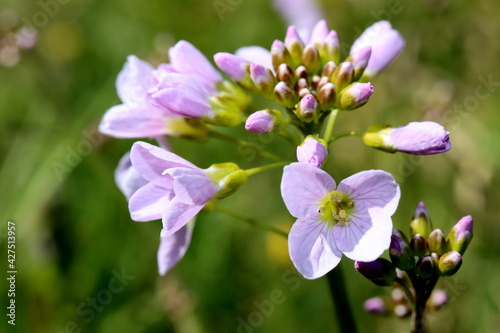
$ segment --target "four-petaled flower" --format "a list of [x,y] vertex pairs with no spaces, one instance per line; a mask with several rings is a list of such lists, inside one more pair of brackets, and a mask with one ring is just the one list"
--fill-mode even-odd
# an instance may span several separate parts
[[323,170],[306,163],[293,163],[285,167],[281,184],[281,193],[288,210],[297,220],[292,227],[289,236],[289,253],[296,268],[306,279],[316,279],[327,273],[339,263],[342,253],[351,259],[361,261],[372,261],[379,257],[390,245],[392,226],[391,218],[397,207],[400,196],[399,186],[389,173],[379,170],[362,171],[343,180],[337,187],[333,178]]

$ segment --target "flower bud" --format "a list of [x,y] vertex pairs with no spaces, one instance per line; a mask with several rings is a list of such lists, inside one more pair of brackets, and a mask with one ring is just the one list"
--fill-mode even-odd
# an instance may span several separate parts
[[330,78],[335,70],[337,66],[336,66],[335,62],[331,61],[328,61],[323,67],[322,69],[321,76]]
[[279,65],[284,64],[289,65],[287,66],[292,66],[292,60],[290,55],[284,43],[278,40],[275,40],[272,45],[271,48],[271,55],[273,67],[277,73]]
[[391,286],[394,282],[396,278],[396,272],[395,268],[393,264],[387,260],[382,258],[379,258],[374,261],[370,262],[365,262],[355,261],[355,269],[365,277],[377,285],[382,286]]
[[451,250],[456,251],[463,255],[473,236],[473,218],[469,215],[462,218],[452,229],[448,235],[447,238],[450,244]]
[[261,65],[252,63],[250,66],[250,76],[253,82],[256,87],[266,98],[270,99],[274,99],[274,86],[278,83],[273,73],[268,69]]
[[242,185],[246,182],[248,177],[245,171],[239,168],[239,166],[234,163],[229,162],[227,163],[213,164],[207,169],[203,171],[207,176],[211,178],[213,182],[222,188],[213,196],[220,199],[228,196],[232,194]]
[[330,82],[327,83],[323,85],[322,85],[317,94],[318,101],[322,110],[329,110],[333,109],[335,105],[336,91],[334,85]]
[[304,44],[295,26],[288,26],[287,32],[285,38],[285,45],[289,52],[292,60],[292,68],[295,68],[301,64],[302,55],[304,48]]
[[227,75],[234,81],[240,85],[247,90],[254,91],[255,87],[253,83],[250,78],[249,71],[250,63],[242,58],[238,56],[225,52],[221,52],[214,55],[214,60],[218,67]]
[[310,164],[319,168],[321,168],[323,164],[326,159],[328,153],[327,149],[327,145],[325,141],[321,139],[316,138],[315,136],[310,135],[305,138],[303,143],[297,147],[296,155],[299,162],[306,163]]
[[368,64],[371,54],[371,46],[368,45],[358,50],[350,55],[346,60],[347,61],[352,62],[354,69],[354,80],[358,80],[360,78]]
[[248,131],[252,133],[259,134],[274,132],[278,132],[283,129],[286,125],[286,121],[281,112],[276,110],[265,109],[267,110],[258,111],[251,114],[246,121],[245,128]]
[[442,255],[446,252],[448,251],[448,244],[445,237],[444,232],[440,229],[434,229],[430,234],[428,238],[428,246],[430,251],[439,254],[437,255]]
[[401,238],[395,235],[392,235],[389,250],[390,257],[393,264],[398,268],[404,271],[413,269],[415,265],[415,261],[414,256],[412,251],[406,242]]
[[451,143],[449,139],[449,132],[445,131],[444,127],[434,122],[427,121],[425,122],[412,122],[404,126],[395,128],[385,125],[376,125],[369,128],[363,139],[366,145],[380,149],[392,153],[397,151],[417,155],[428,155],[442,153],[451,149]]
[[326,63],[333,60],[334,63],[338,63],[340,58],[340,48],[338,36],[336,32],[332,30],[328,34],[325,39],[323,45],[320,45],[318,49],[322,63]]
[[383,314],[387,313],[387,307],[382,297],[374,297],[367,299],[363,304],[363,306],[364,310],[370,313],[377,314]]
[[316,100],[312,94],[306,94],[300,101],[298,105],[296,110],[296,114],[298,118],[305,122],[310,122],[314,120],[318,113],[318,104]]
[[409,242],[407,237],[401,230],[397,229],[394,229],[393,228],[392,235],[394,235],[402,239],[407,245]]
[[341,62],[335,69],[331,76],[331,80],[337,90],[337,91],[341,91],[345,87],[349,85],[353,81],[354,69],[352,62]]
[[435,269],[435,265],[434,261],[431,256],[428,255],[421,258],[420,259],[417,263],[417,270],[416,268],[417,275],[424,279],[428,279],[434,275]]
[[397,304],[394,308],[394,313],[397,317],[401,318],[405,318],[411,315],[412,311],[410,307],[408,305],[404,304]]
[[436,310],[442,309],[441,308],[448,303],[449,299],[448,295],[445,290],[439,289],[435,289],[430,296],[427,302],[427,306],[431,309]]
[[296,97],[295,92],[287,83],[283,82],[279,82],[275,87],[274,91],[275,97],[278,103],[284,107],[288,108],[292,108],[295,105],[296,101]]
[[293,71],[287,64],[283,63],[278,66],[277,72],[276,70],[277,75],[276,75],[278,80],[284,82],[288,84],[291,84],[295,76]]
[[419,202],[414,213],[413,219],[410,223],[410,230],[412,235],[419,234],[425,238],[429,238],[428,237],[432,229],[432,223],[429,215],[425,206],[423,202]]
[[304,49],[302,54],[301,61],[302,65],[303,65],[307,68],[308,72],[313,74],[318,72],[319,69],[321,64],[319,53],[315,46],[311,45],[307,45]]
[[355,82],[343,89],[340,94],[339,101],[339,108],[342,110],[353,110],[362,106],[367,103],[374,90],[372,85],[369,83],[361,83]]
[[441,276],[449,276],[454,275],[458,271],[462,264],[462,257],[460,253],[456,251],[449,251],[439,258],[438,269]]
[[410,247],[412,250],[415,256],[424,256],[427,251],[427,246],[425,238],[421,235],[419,234],[415,234],[412,238],[410,242]]

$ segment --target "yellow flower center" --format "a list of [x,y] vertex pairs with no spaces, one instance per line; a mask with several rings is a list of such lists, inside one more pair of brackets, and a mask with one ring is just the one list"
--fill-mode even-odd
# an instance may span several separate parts
[[321,202],[319,207],[318,212],[322,221],[327,223],[332,226],[340,222],[347,223],[353,220],[349,217],[354,213],[354,203],[346,194],[335,191],[331,191]]

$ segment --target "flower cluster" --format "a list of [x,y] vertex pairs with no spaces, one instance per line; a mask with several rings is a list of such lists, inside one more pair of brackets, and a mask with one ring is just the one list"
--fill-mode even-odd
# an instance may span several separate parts
[[[274,40],[270,50],[257,46],[242,47],[233,54],[222,52],[214,55],[215,64],[232,80],[226,80],[204,55],[189,42],[180,41],[169,50],[169,62],[155,67],[131,55],[117,78],[116,87],[122,104],[111,107],[102,118],[99,128],[102,133],[119,138],[155,138],[160,146],[138,141],[120,162],[115,174],[116,182],[128,200],[131,218],[136,221],[163,220],[158,257],[159,272],[164,275],[183,257],[190,243],[195,216],[209,203],[232,194],[251,176],[271,168],[284,167],[281,185],[282,198],[291,215],[296,218],[288,236],[290,256],[296,268],[305,278],[314,279],[325,275],[337,265],[343,255],[358,262],[373,262],[390,246],[392,239],[392,217],[400,200],[400,190],[392,175],[382,170],[362,171],[346,178],[338,184],[323,168],[328,159],[329,143],[347,134],[332,135],[338,112],[355,110],[367,103],[374,90],[370,81],[391,63],[401,51],[405,43],[401,35],[386,21],[377,22],[366,30],[354,43],[347,58],[342,60],[338,35],[321,19],[307,36],[301,36],[295,26],[289,26],[284,41]],[[165,136],[173,136],[196,140],[221,139],[246,147],[253,144],[217,131],[218,127],[232,127],[244,124],[247,131],[256,134],[275,133],[290,141],[298,162],[283,161],[277,156],[258,147],[254,147],[261,155],[275,163],[244,170],[234,163],[217,163],[203,169],[172,153]],[[373,125],[365,131],[351,131],[346,135],[359,135],[367,146],[391,152],[398,151],[413,154],[437,154],[451,149],[449,134],[441,125],[431,122],[420,122],[396,128],[385,125]],[[256,94],[277,102],[283,109],[252,110],[252,97]],[[217,209],[228,212],[220,206],[209,204]]]
[[370,298],[365,303],[365,309],[370,312],[379,314],[393,311],[397,316],[404,317],[416,312],[422,311],[426,306],[433,309],[440,309],[447,301],[447,296],[445,291],[438,289],[434,290],[439,277],[451,276],[457,273],[462,264],[462,257],[471,241],[473,234],[473,220],[471,216],[466,216],[459,220],[447,235],[440,229],[433,229],[431,221],[425,206],[421,201],[417,207],[410,223],[410,240],[402,231],[394,230],[390,242],[389,253],[391,261],[381,258],[368,262],[355,262],[355,269],[378,286],[393,286],[392,298],[385,298],[378,297]]

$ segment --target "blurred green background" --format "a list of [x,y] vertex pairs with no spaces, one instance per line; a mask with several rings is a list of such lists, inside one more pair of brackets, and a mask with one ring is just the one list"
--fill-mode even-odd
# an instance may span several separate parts
[[[0,66],[0,266],[1,331],[40,332],[338,332],[326,279],[310,281],[298,277],[288,257],[285,240],[217,212],[199,215],[187,256],[165,277],[158,277],[156,259],[161,221],[138,223],[131,221],[125,199],[114,184],[113,171],[122,156],[135,141],[100,137],[95,128],[106,109],[118,103],[114,82],[129,53],[156,64],[167,61],[166,52],[177,40],[189,40],[210,58],[217,51],[232,52],[244,45],[270,46],[274,39],[284,39],[285,23],[266,0],[223,1],[230,9],[219,17],[212,0],[95,1],[89,0],[32,1],[2,0],[0,11],[15,10],[24,23],[37,22],[38,43],[33,50],[23,51],[19,63],[12,67]],[[443,155],[420,157],[380,152],[364,147],[358,138],[344,138],[331,145],[328,170],[337,181],[363,169],[380,168],[393,173],[403,189],[401,204],[393,219],[395,227],[407,231],[410,217],[418,201],[425,201],[435,227],[447,232],[462,216],[470,214],[475,218],[474,237],[458,276],[441,280],[438,286],[448,291],[451,301],[446,308],[429,316],[431,332],[497,332],[500,325],[500,235],[499,231],[500,142],[500,42],[499,2],[486,0],[452,0],[350,1],[320,1],[330,27],[338,31],[342,42],[351,44],[363,29],[379,19],[388,19],[408,42],[398,59],[374,81],[375,93],[364,108],[340,115],[336,131],[361,130],[373,123],[400,125],[413,121],[431,120],[441,123],[450,131],[454,149]],[[254,177],[235,194],[220,203],[288,231],[293,222],[279,196],[280,170],[273,170]],[[363,300],[390,291],[374,285],[354,271],[352,260],[344,258],[341,263],[346,275],[346,287],[361,332],[408,332],[409,319],[375,317],[362,311]],[[259,158],[249,161],[231,145],[211,140],[203,144],[172,139],[174,151],[201,167],[234,159],[246,168],[267,162]],[[6,237],[8,220],[16,221],[17,243],[16,327],[7,325]],[[269,149],[292,160],[295,148],[278,138],[269,144]],[[257,315],[259,304],[272,299],[273,292],[282,295],[271,311]],[[236,130],[246,139],[259,140],[256,136]],[[117,275],[126,274],[121,283],[111,286]],[[97,298],[104,301],[92,307],[91,301]]]

